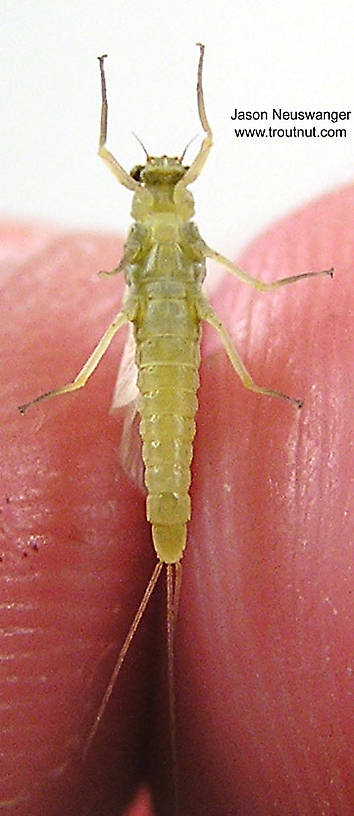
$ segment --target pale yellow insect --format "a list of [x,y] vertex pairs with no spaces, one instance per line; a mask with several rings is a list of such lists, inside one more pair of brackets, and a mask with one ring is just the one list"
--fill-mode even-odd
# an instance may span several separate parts
[[152,526],[152,537],[157,556],[157,563],[124,643],[85,746],[86,753],[96,733],[126,655],[162,569],[166,564],[169,698],[173,760],[175,764],[174,685],[173,681],[174,637],[182,575],[181,561],[186,543],[187,523],[191,516],[189,489],[198,387],[199,347],[202,319],[211,324],[219,333],[230,361],[245,387],[258,393],[285,399],[300,407],[302,402],[279,392],[255,384],[237,352],[225,328],[202,291],[207,257],[216,260],[245,283],[261,291],[270,291],[289,283],[318,275],[333,275],[333,270],[306,273],[266,283],[252,277],[206,244],[192,220],[195,202],[187,188],[200,174],[212,145],[212,133],[205,111],[202,81],[204,46],[199,43],[200,55],[198,68],[197,97],[199,117],[205,136],[197,156],[189,167],[183,164],[184,153],[180,158],[146,156],[146,164],[137,166],[128,174],[106,147],[107,121],[107,99],[103,56],[99,58],[101,77],[102,101],[99,154],[121,184],[133,191],[132,215],[135,222],[130,230],[119,265],[109,275],[124,271],[127,285],[123,305],[74,381],[42,395],[19,408],[22,413],[36,402],[76,390],[84,386],[100,361],[119,328],[130,321],[134,329],[138,375],[140,428],[147,494],[147,518]]

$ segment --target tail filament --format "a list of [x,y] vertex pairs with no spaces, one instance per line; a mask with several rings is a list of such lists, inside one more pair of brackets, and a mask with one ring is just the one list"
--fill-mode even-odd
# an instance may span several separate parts
[[93,724],[86,740],[83,752],[83,759],[85,760],[101,722],[114,688],[115,684],[133,639],[137,630],[162,570],[163,562],[158,561],[155,567],[137,611],[121,649],[110,679]]

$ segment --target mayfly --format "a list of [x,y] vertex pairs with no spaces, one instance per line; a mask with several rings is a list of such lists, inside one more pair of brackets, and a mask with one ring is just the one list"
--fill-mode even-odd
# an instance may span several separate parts
[[22,414],[34,403],[82,388],[93,373],[118,330],[129,321],[133,325],[136,347],[135,360],[138,372],[140,428],[147,495],[146,510],[157,558],[155,567],[121,650],[97,714],[86,741],[84,755],[90,746],[101,721],[128,650],[164,566],[166,571],[169,704],[173,758],[175,763],[174,680],[174,639],[182,577],[181,561],[186,544],[187,524],[191,517],[190,476],[199,376],[201,322],[205,321],[215,328],[220,336],[232,366],[246,388],[260,394],[281,398],[301,408],[302,401],[255,383],[240,357],[227,332],[202,290],[207,258],[215,260],[246,284],[264,292],[311,277],[333,275],[333,269],[296,275],[267,283],[252,277],[206,244],[192,219],[194,212],[193,198],[188,188],[199,176],[211,149],[213,138],[205,109],[202,81],[204,46],[198,43],[200,51],[197,78],[197,106],[204,137],[200,149],[189,167],[184,164],[184,152],[180,157],[152,156],[146,152],[145,164],[136,166],[128,174],[106,147],[108,109],[104,65],[105,56],[99,57],[102,103],[98,153],[121,184],[133,192],[132,215],[134,223],[130,229],[120,263],[107,276],[125,272],[126,290],[122,307],[75,379],[61,387],[41,395],[19,408]]

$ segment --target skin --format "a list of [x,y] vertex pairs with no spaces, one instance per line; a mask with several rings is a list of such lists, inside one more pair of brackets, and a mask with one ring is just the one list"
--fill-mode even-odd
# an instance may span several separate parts
[[[177,737],[181,810],[189,816],[210,812],[223,816],[247,816],[336,814],[350,816],[354,809],[352,742],[352,545],[350,537],[350,478],[353,471],[353,448],[350,443],[353,290],[352,281],[354,188],[347,188],[313,203],[264,234],[237,260],[247,271],[265,279],[335,265],[335,278],[303,282],[271,294],[256,294],[227,274],[213,300],[257,382],[306,399],[301,413],[288,404],[249,393],[239,383],[214,332],[208,326],[203,335],[200,400],[193,464],[192,507],[176,642]],[[5,771],[1,788],[3,812],[12,816],[111,815],[123,814],[145,778],[155,798],[155,812],[144,793],[129,810],[130,816],[171,814],[168,732],[164,579],[160,582],[120,676],[112,701],[84,766],[79,754],[115,660],[155,562],[142,493],[120,466],[117,450],[123,418],[108,414],[118,362],[126,336],[123,328],[85,390],[36,406],[22,418],[15,406],[75,375],[120,304],[123,279],[99,280],[95,271],[115,265],[120,252],[116,239],[94,235],[60,235],[51,230],[4,225],[2,230],[3,314],[1,326],[3,367],[1,446],[3,453],[1,603],[4,698],[10,707],[0,709]]]

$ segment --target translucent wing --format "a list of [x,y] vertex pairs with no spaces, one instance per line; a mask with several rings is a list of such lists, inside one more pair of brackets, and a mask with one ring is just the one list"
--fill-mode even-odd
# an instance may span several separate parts
[[111,413],[115,413],[118,409],[136,401],[138,395],[137,380],[137,369],[135,363],[135,342],[132,324],[129,324],[129,332],[123,352],[119,368],[115,387],[111,407]]
[[120,412],[124,407],[124,418],[122,434],[119,449],[119,458],[126,473],[139,488],[145,492],[143,475],[144,471],[141,450],[141,441],[139,433],[139,418],[136,405],[138,393],[137,382],[137,369],[135,363],[135,340],[131,323],[129,332],[122,356],[119,368],[111,406],[111,413]]

